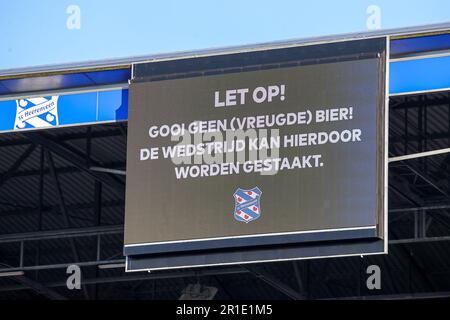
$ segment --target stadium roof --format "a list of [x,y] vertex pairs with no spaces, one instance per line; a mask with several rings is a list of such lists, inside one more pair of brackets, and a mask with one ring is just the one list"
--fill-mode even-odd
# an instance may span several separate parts
[[[130,68],[133,63],[146,62],[154,62],[168,60],[182,59],[225,54],[264,50],[294,46],[323,43],[354,39],[364,39],[382,36],[389,36],[393,39],[406,39],[412,37],[436,35],[450,33],[450,23],[435,24],[411,27],[378,30],[366,32],[360,32],[326,36],[295,39],[252,44],[191,51],[183,51],[172,53],[165,53],[110,59],[60,64],[36,66],[0,70],[0,79],[13,78],[27,76],[34,76],[57,73],[57,74],[66,73],[94,71],[126,68]],[[424,50],[439,50],[434,40],[432,44],[427,44],[410,42],[412,47],[400,46],[394,52],[401,54],[417,51],[417,49]]]
[[[364,289],[365,269],[369,264],[378,264],[384,271],[382,298],[402,298],[450,296],[450,213],[450,170],[448,154],[395,163],[389,168],[389,256],[358,257],[264,264],[257,267],[228,267],[126,275],[123,270],[123,225],[125,176],[114,173],[125,169],[127,123],[112,123],[30,132],[13,132],[0,134],[0,244],[1,270],[25,270],[25,275],[14,277],[0,277],[0,298],[33,298],[43,296],[50,298],[144,298],[177,299],[187,284],[198,282],[219,288],[217,298],[228,299],[338,298],[347,297],[362,298],[375,294]],[[349,39],[359,39],[389,35],[395,39],[390,51],[397,56],[425,51],[438,51],[449,46],[450,23],[435,25],[266,43],[253,45],[96,61],[5,70],[0,71],[0,94],[6,97],[32,91],[61,90],[70,87],[92,87],[126,82],[131,76],[131,64],[140,62],[172,60],[262,50]],[[450,94],[446,91],[409,96],[390,97],[390,157],[445,148],[450,144]],[[68,291],[65,287],[66,275],[64,267],[74,262],[82,265],[86,288],[82,291]],[[416,35],[429,37],[418,41]]]

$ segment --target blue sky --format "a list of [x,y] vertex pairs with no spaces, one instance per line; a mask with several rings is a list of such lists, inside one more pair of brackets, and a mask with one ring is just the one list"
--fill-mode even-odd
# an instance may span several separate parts
[[[366,22],[369,16],[366,11],[369,5],[377,5],[381,11],[381,28],[385,29],[450,21],[450,1],[446,0],[378,0],[305,1],[301,0],[205,0],[175,1],[129,0],[125,1],[107,0],[0,0],[0,69],[92,60],[235,45],[362,31],[367,30]],[[69,5],[77,5],[80,9],[80,29],[68,29],[66,23],[69,17],[66,11]]]

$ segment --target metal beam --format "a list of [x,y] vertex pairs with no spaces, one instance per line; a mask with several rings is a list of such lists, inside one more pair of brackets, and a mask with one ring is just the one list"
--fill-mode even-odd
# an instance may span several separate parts
[[[448,99],[449,98],[445,97],[444,98],[440,98],[420,100],[413,101],[407,100],[403,102],[400,102],[392,107],[390,107],[390,111],[398,111],[406,109],[411,109],[423,107],[426,104],[427,108],[432,107],[440,107],[448,104]],[[399,99],[395,97],[391,97],[391,101]],[[407,97],[402,97],[403,100]]]
[[[450,200],[450,196],[447,192],[443,190],[424,174],[420,172],[416,169],[409,165],[405,163],[402,163],[401,166],[404,166],[413,173],[417,176],[419,177],[449,200]],[[422,213],[421,218],[425,220],[421,222],[421,232],[425,233],[427,228],[426,215],[426,211],[422,211]],[[443,225],[447,227],[449,226],[447,222],[443,220],[439,217],[435,216],[434,220],[436,220],[443,224]],[[418,203],[414,200],[409,198],[408,200],[412,203],[416,205]],[[417,234],[417,230],[415,228],[415,234]],[[425,234],[421,236],[422,239],[425,235]],[[415,211],[415,215],[419,212]],[[419,220],[415,219],[415,223]],[[417,205],[419,206],[423,206],[423,204],[421,205]],[[417,225],[415,224],[415,225],[417,229]]]
[[420,199],[420,203],[414,199],[414,195],[408,190],[406,190],[404,191],[399,188],[391,183],[390,182],[389,187],[390,189],[398,193],[401,197],[405,199],[411,203],[416,207],[421,207],[423,206]]
[[19,276],[15,277],[12,277],[14,280],[31,289],[39,294],[40,294],[52,300],[67,300],[67,298],[51,289],[45,286],[40,283],[33,280],[24,276]]
[[[40,170],[38,169],[27,169],[25,170],[17,171],[13,174],[12,174],[10,178],[25,177],[31,176],[35,176],[40,174]],[[75,167],[69,166],[65,167],[60,167],[55,170],[59,174],[64,174],[68,173],[69,174],[79,172],[79,169]],[[122,161],[117,161],[113,162],[105,163],[105,166],[112,169],[120,168],[124,168],[126,164]],[[48,168],[47,168],[42,171],[46,174],[50,173],[49,172]]]
[[23,271],[49,270],[58,269],[65,269],[71,265],[76,265],[80,267],[89,267],[108,264],[114,264],[125,263],[125,259],[115,259],[117,260],[85,261],[81,262],[77,261],[74,261],[66,263],[54,264],[44,265],[26,266],[22,267],[0,268],[0,272]]
[[[248,273],[248,270],[238,267],[225,267],[227,268],[222,268],[199,270],[190,270],[174,272],[164,272],[144,273],[132,275],[127,275],[112,277],[104,277],[87,279],[83,279],[83,283],[87,285],[107,283],[117,283],[122,282],[143,281],[167,279],[185,278],[203,276],[211,276],[224,275]],[[7,286],[3,287],[0,287],[0,292],[23,290],[28,288],[21,286]],[[65,287],[67,282],[53,282],[51,283],[46,283],[45,286],[50,288],[59,287]]]
[[450,153],[450,148],[446,148],[442,149],[434,150],[432,151],[422,152],[411,154],[401,156],[391,157],[388,160],[389,163],[414,159],[426,157],[443,154]]
[[86,165],[86,161],[83,157],[72,151],[62,146],[61,144],[46,137],[42,134],[34,133],[27,133],[26,137],[35,143],[43,145],[49,150],[53,153],[56,154],[82,171],[86,173],[96,180],[100,181],[109,186],[120,196],[123,197],[124,196],[125,188],[124,184],[120,182],[112,177],[106,174],[98,172],[91,171]]
[[34,150],[36,146],[32,143],[13,164],[8,170],[8,171],[1,176],[0,181],[0,187],[9,179],[11,178],[16,171],[21,165],[30,155]]
[[[5,211],[0,212],[0,217],[10,216],[25,215],[33,215],[40,212],[38,207],[20,207],[20,209],[16,209]],[[94,203],[85,203],[83,204],[79,204],[65,205],[68,212],[72,211],[88,209],[92,209],[95,205]],[[106,208],[123,207],[125,202],[122,200],[111,200],[102,203],[102,208]],[[54,207],[50,206],[42,206],[42,212],[49,212],[54,211]],[[72,218],[76,218],[80,219],[80,217],[69,215]]]
[[[74,133],[73,132],[69,133],[63,133],[54,139],[59,142],[63,142],[73,140],[77,140],[81,139],[86,138],[86,132],[78,132]],[[91,138],[101,138],[117,136],[121,136],[122,134],[121,130],[113,127],[111,127],[111,130],[107,130],[97,131],[91,133]],[[29,145],[30,141],[25,136],[24,138],[7,140],[0,140],[0,147],[10,146],[14,146]],[[110,126],[107,124],[102,124],[103,127]]]
[[89,169],[93,171],[100,172],[115,174],[120,175],[126,176],[126,172],[125,170],[121,170],[109,168],[99,167],[93,166],[89,168]]
[[[421,138],[419,135],[415,135],[411,134],[412,135],[398,134],[392,134],[392,137],[390,137],[389,142],[390,146],[392,146],[396,144],[404,144],[406,139],[409,142],[417,142],[421,140]],[[447,132],[439,132],[435,133],[428,133],[425,138],[429,141],[434,140],[448,140],[449,138],[449,133]]]
[[294,300],[303,300],[306,298],[302,294],[296,291],[273,276],[269,273],[265,271],[260,268],[249,266],[243,266],[244,269],[246,269],[260,279],[271,286],[284,294]]
[[450,292],[423,292],[421,293],[405,293],[386,295],[377,295],[377,294],[365,296],[359,296],[343,297],[328,299],[323,300],[410,300],[425,299],[429,299],[450,298]]
[[423,243],[428,242],[435,242],[450,241],[450,236],[441,236],[439,237],[421,237],[415,238],[403,239],[389,240],[389,244],[391,245],[402,244]]
[[402,165],[406,167],[412,172],[423,180],[428,184],[431,186],[440,193],[446,197],[450,200],[450,195],[438,186],[429,178],[423,173],[409,165],[405,163],[404,163],[400,165]]
[[43,231],[23,233],[8,234],[4,234],[0,235],[0,243],[7,243],[25,241],[47,240],[52,239],[61,239],[81,237],[98,236],[96,235],[116,234],[123,233],[124,225],[109,225],[105,226],[100,226],[80,228],[70,228],[54,230]]
[[390,213],[398,213],[409,212],[424,211],[439,210],[443,210],[450,209],[450,204],[437,204],[435,205],[428,205],[413,207],[390,209],[387,211]]
[[[65,297],[46,286],[42,284],[23,275],[18,275],[16,276],[12,276],[11,278],[22,285],[21,288],[24,289],[31,289],[41,295],[53,300],[66,300],[66,297]],[[7,269],[11,266],[8,265],[0,262],[0,266]]]
[[[106,226],[102,226],[78,228],[73,228],[32,232],[25,233],[7,234],[0,235],[0,244],[9,243],[13,243],[44,240],[73,238],[84,237],[91,237],[115,234],[123,234],[124,225],[110,225]],[[444,236],[440,237],[433,237],[389,240],[389,245],[394,245],[408,243],[417,243],[443,241],[450,241],[450,236]],[[43,266],[42,269],[57,268],[67,266],[64,264],[57,264],[51,267],[51,265]],[[101,261],[97,263],[94,263],[87,261],[88,265],[107,264],[112,262]],[[113,263],[123,263],[123,260],[114,260]]]

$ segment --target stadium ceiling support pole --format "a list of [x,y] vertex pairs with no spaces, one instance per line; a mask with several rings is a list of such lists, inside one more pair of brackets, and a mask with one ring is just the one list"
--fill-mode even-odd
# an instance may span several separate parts
[[[38,210],[37,215],[38,213],[37,226],[37,231],[42,231],[43,215],[44,187],[44,183],[45,175],[44,171],[45,163],[45,151],[43,146],[41,144],[39,152],[39,173],[38,196]],[[41,263],[41,244],[39,241],[37,244],[35,259],[35,264],[38,265]],[[35,279],[37,279],[39,274],[39,270],[35,270]]]
[[127,131],[121,123],[118,123],[118,127],[123,137],[125,137],[126,140],[127,137]]
[[[408,143],[409,139],[408,122],[408,108],[405,108],[404,111],[404,154],[408,154]],[[406,96],[405,101],[407,101],[407,97]]]
[[274,277],[268,273],[264,271],[259,268],[247,266],[241,266],[246,269],[257,277],[271,286],[284,294],[294,300],[304,300],[305,298],[303,295],[296,291],[291,288]]
[[124,184],[110,176],[106,174],[92,171],[86,166],[86,160],[82,157],[68,149],[64,147],[60,144],[46,137],[41,134],[33,133],[27,133],[26,137],[27,137],[32,141],[36,143],[45,146],[49,150],[69,162],[80,170],[87,173],[96,180],[100,181],[109,186],[121,197],[124,197],[125,188]]
[[[56,190],[56,192],[61,213],[65,224],[67,228],[70,228],[70,222],[68,213],[64,202],[64,198],[62,192],[61,186],[59,182],[57,174],[56,174],[54,162],[51,153],[47,150],[45,150],[45,154],[48,161],[50,171]],[[72,251],[75,263],[80,261],[78,251],[74,239],[70,237],[69,241]],[[86,286],[83,286],[83,291],[86,299],[89,300],[89,297]]]
[[39,177],[38,198],[38,225],[37,227],[38,231],[42,231],[42,227],[43,209],[44,205],[43,201],[44,197],[44,183],[45,175],[44,171],[45,161],[45,151],[43,146],[41,144],[40,149],[39,171]]
[[[410,250],[406,246],[400,245],[399,248],[399,259],[404,259],[404,261],[409,261],[419,272],[417,273],[422,282],[427,284],[432,290],[436,290],[436,287],[432,280],[429,277],[426,272],[423,272],[424,269],[420,262],[412,255]],[[423,205],[409,196],[404,194],[402,190],[399,189],[392,186],[395,191],[401,195],[415,206],[421,206]],[[395,232],[391,227],[391,231],[394,237],[397,237]]]
[[89,126],[86,131],[86,166],[89,167],[91,166],[91,159],[92,141],[92,128]]
[[[56,189],[56,194],[58,201],[58,205],[60,209],[66,228],[70,228],[70,222],[64,200],[61,188],[58,177],[56,174],[53,159],[51,153],[46,150],[45,152],[48,163],[50,170],[51,175]],[[71,237],[70,244],[72,249],[75,262],[79,262],[79,257],[76,248],[75,243]]]
[[292,265],[293,265],[294,272],[297,282],[299,292],[304,292],[304,285],[302,279],[300,270],[299,263],[298,261],[292,261]]
[[[101,226],[102,214],[102,183],[98,181],[95,181],[94,184],[94,222],[97,226]],[[96,260],[99,261],[101,260],[101,236],[97,234],[96,239],[96,243],[97,249]],[[98,300],[98,286],[99,285],[95,284],[94,289],[94,299]],[[97,278],[99,275],[99,268],[95,268],[95,277]],[[87,158],[90,159],[90,157]]]

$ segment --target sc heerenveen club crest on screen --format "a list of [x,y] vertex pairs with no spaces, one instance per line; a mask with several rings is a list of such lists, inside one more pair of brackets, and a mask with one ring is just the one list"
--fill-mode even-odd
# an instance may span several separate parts
[[260,205],[260,199],[262,192],[257,186],[252,189],[246,190],[239,188],[235,191],[234,195],[235,201],[234,218],[238,221],[248,223],[255,220],[259,218],[261,214]]

